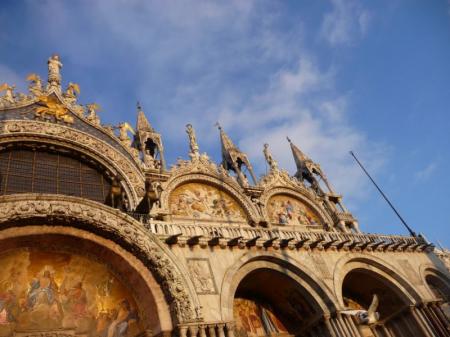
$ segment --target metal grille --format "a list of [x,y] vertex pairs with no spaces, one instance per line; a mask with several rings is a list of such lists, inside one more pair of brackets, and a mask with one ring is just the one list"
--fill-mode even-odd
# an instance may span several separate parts
[[104,202],[111,185],[109,179],[95,168],[77,159],[62,154],[39,151],[35,151],[24,149],[15,149],[5,151],[0,153],[0,195],[19,193],[40,193],[61,194],[73,196],[82,197],[100,202]]

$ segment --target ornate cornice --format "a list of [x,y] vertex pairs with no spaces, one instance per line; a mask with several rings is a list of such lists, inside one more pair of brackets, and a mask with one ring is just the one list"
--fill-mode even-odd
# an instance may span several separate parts
[[57,124],[38,121],[22,120],[9,120],[0,122],[0,144],[15,141],[37,141],[36,136],[44,137],[48,140],[58,141],[62,146],[70,144],[72,148],[77,149],[91,156],[101,158],[111,166],[117,170],[128,185],[134,205],[138,203],[138,198],[144,194],[144,175],[136,168],[134,164],[121,153],[108,144],[99,139],[94,137],[87,133],[65,126]]
[[57,222],[65,225],[85,229],[88,225],[90,230],[99,233],[129,249],[139,257],[160,282],[167,300],[170,305],[172,313],[179,323],[185,323],[195,321],[196,317],[192,296],[190,290],[189,283],[175,262],[169,257],[170,253],[164,245],[139,222],[117,210],[89,200],[73,197],[36,194],[21,194],[0,197],[0,229],[10,226],[23,225],[28,220],[42,220],[46,223]]

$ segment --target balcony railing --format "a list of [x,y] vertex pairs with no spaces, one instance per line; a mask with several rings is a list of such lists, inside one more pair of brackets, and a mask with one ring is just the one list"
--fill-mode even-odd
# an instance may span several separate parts
[[360,249],[384,251],[388,250],[392,251],[415,250],[423,250],[434,247],[421,237],[411,237],[396,235],[387,235],[356,233],[326,232],[313,232],[294,230],[289,230],[281,228],[267,228],[222,224],[181,223],[173,222],[156,221],[145,215],[130,213],[133,217],[141,222],[151,232],[170,244],[184,244],[195,245],[195,244],[232,246],[236,245],[273,247],[308,248],[329,249]]

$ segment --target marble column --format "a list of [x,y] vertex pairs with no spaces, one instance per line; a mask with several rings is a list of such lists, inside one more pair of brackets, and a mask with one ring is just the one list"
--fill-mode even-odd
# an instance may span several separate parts
[[218,333],[218,337],[225,337],[225,324],[223,323],[219,323],[221,324],[217,324]]
[[434,337],[432,333],[432,332],[423,319],[417,312],[415,307],[410,307],[410,311],[412,316],[415,320],[421,331],[425,337]]

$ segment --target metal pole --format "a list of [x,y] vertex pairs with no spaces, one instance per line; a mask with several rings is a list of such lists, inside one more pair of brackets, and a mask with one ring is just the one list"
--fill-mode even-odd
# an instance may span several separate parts
[[351,156],[355,159],[358,164],[368,177],[380,193],[391,208],[395,213],[406,228],[410,234],[411,236],[416,237],[416,234],[408,225],[387,197],[376,183],[367,171],[362,164],[357,158],[353,151],[350,151]]

